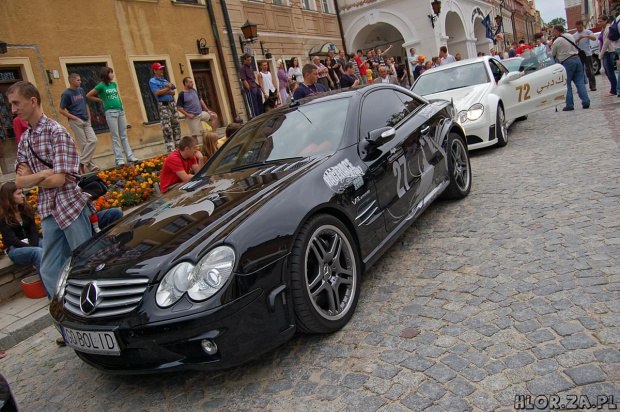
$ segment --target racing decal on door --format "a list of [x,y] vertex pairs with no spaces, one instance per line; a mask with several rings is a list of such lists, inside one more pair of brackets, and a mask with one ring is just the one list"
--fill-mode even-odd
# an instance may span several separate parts
[[336,165],[329,168],[324,172],[323,179],[330,189],[339,194],[344,193],[347,188],[351,186],[356,190],[363,186],[364,183],[363,178],[363,172],[361,166],[354,166],[349,159],[345,159]]
[[396,161],[392,163],[394,176],[396,176],[396,186],[398,197],[401,198],[405,195],[406,191],[410,189],[407,173],[407,163],[404,155],[401,155]]
[[518,102],[524,101],[530,99],[530,89],[531,87],[529,83],[525,83],[525,84],[518,86],[517,85],[515,89],[519,92],[518,98]]

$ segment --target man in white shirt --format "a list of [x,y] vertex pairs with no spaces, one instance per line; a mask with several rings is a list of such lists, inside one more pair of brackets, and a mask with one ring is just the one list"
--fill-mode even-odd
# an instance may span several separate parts
[[380,83],[393,84],[397,85],[399,84],[397,78],[393,75],[388,75],[388,72],[386,66],[380,66],[378,70],[380,76],[376,79],[376,83]]
[[581,19],[575,23],[576,31],[573,35],[574,40],[578,47],[585,52],[586,58],[585,67],[590,89],[592,91],[596,91],[596,82],[593,69],[591,48],[590,44],[590,40],[597,40],[596,36],[589,30],[584,28],[584,23]]
[[456,62],[456,60],[454,56],[449,54],[446,46],[441,46],[439,52],[439,57],[441,58],[441,62],[440,65],[448,64],[449,63]]

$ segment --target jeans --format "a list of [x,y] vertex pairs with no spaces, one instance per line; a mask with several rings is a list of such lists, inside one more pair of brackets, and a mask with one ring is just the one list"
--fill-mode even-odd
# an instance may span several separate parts
[[92,237],[92,226],[89,219],[91,215],[89,207],[85,206],[79,216],[65,229],[61,229],[52,215],[48,216],[42,220],[41,226],[44,238],[42,252],[41,270],[40,273],[43,284],[49,296],[54,295],[60,270],[70,256],[73,250]]
[[609,93],[613,94],[617,94],[617,87],[618,83],[617,79],[615,75],[615,58],[616,52],[606,52],[603,56],[602,62],[605,73],[611,84]]
[[124,160],[119,143],[119,136],[128,161],[134,161],[132,150],[128,143],[127,134],[127,125],[125,115],[123,110],[110,109],[105,112],[105,115],[112,138],[112,145],[115,157],[115,161],[117,165],[124,164]]
[[23,265],[34,265],[38,273],[40,274],[41,263],[42,255],[42,248],[37,246],[31,246],[29,247],[10,248],[7,253],[9,258],[13,263]]
[[579,58],[574,57],[564,61],[562,64],[565,68],[567,73],[567,86],[566,107],[570,108],[574,107],[572,84],[570,83],[574,82],[577,89],[577,92],[583,106],[589,106],[590,102],[584,82],[584,68]]
[[118,220],[123,217],[123,211],[118,208],[111,208],[98,212],[97,215],[99,227],[102,230],[114,222]]

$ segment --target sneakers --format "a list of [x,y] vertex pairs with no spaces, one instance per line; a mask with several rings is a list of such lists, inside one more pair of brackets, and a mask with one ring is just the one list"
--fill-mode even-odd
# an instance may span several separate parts
[[565,107],[561,110],[564,111],[572,111],[575,109],[572,107]]

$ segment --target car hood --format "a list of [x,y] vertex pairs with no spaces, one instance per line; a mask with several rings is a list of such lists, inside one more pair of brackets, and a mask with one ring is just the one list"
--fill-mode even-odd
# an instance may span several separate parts
[[446,92],[437,93],[423,96],[428,99],[434,99],[453,100],[456,111],[468,110],[474,103],[483,103],[483,98],[487,93],[491,86],[491,83],[477,85],[445,91]]
[[142,277],[147,276],[152,281],[178,261],[195,258],[209,246],[223,240],[240,222],[284,188],[288,186],[327,158],[291,161],[273,166],[262,166],[225,174],[205,177],[202,181],[194,180],[183,187],[191,186],[190,190],[174,190],[138,209],[126,216],[109,230],[83,244],[73,256],[71,277],[89,279],[134,275]]

